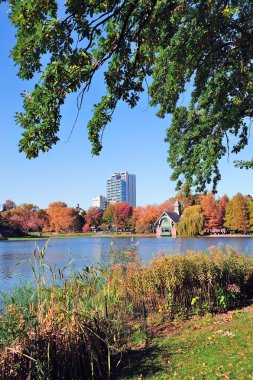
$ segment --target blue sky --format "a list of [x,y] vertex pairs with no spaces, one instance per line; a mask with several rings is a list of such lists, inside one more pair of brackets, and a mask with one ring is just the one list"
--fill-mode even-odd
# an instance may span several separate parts
[[[85,97],[82,110],[70,140],[67,142],[76,114],[76,95],[71,95],[62,110],[62,123],[59,135],[60,141],[51,151],[45,154],[41,154],[39,158],[31,160],[26,159],[24,154],[18,153],[18,144],[22,131],[15,123],[14,118],[15,112],[22,110],[21,92],[32,89],[32,83],[23,82],[16,75],[17,69],[9,57],[9,51],[15,44],[14,31],[8,19],[6,6],[1,4],[0,12],[1,38],[0,42],[1,56],[0,96],[1,112],[0,137],[1,180],[0,193],[0,205],[7,199],[14,200],[16,204],[27,203],[33,203],[44,209],[50,202],[62,200],[70,206],[74,206],[78,203],[85,209],[91,206],[91,199],[99,194],[106,195],[106,180],[113,173],[117,171],[127,171],[136,175],[137,181],[137,205],[158,204],[175,195],[175,183],[170,180],[171,171],[167,162],[167,156],[168,144],[164,142],[166,130],[170,123],[170,117],[160,120],[155,115],[155,109],[148,107],[148,98],[145,93],[136,108],[132,110],[125,104],[121,103],[114,114],[112,123],[106,127],[103,140],[104,146],[100,157],[91,157],[91,146],[87,136],[86,125],[92,114],[92,107],[104,93],[103,78],[102,74],[97,75],[89,95]],[[218,187],[218,196],[227,193],[230,197],[239,192],[252,195],[253,179],[252,171],[240,170],[233,167],[233,157],[229,162],[224,158],[220,164],[222,179]],[[249,146],[238,158],[251,158],[252,150]]]

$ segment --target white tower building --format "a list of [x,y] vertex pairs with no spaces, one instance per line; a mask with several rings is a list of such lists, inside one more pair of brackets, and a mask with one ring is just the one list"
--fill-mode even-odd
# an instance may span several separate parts
[[136,175],[132,174],[128,174],[128,172],[118,172],[113,174],[107,181],[107,199],[109,203],[126,202],[133,207],[136,207]]
[[92,207],[96,207],[100,209],[101,210],[105,210],[107,206],[108,202],[107,203],[107,198],[103,197],[105,196],[100,195],[92,199]]

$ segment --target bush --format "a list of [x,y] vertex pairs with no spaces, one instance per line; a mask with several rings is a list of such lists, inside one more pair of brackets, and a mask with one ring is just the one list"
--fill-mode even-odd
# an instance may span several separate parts
[[82,231],[85,233],[91,232],[91,229],[89,225],[87,224],[86,224],[82,227]]

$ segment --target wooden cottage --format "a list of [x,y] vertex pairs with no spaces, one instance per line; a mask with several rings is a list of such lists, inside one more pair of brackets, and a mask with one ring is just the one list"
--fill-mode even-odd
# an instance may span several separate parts
[[162,214],[157,220],[155,224],[156,232],[156,236],[158,237],[167,236],[176,237],[177,234],[176,229],[176,225],[180,220],[181,214],[181,205],[179,201],[174,202],[174,210],[173,212],[167,211],[163,212]]

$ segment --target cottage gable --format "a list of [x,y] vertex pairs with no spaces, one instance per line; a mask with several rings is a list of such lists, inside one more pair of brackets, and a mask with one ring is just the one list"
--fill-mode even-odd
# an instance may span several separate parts
[[176,201],[174,205],[174,212],[167,211],[163,212],[159,218],[157,220],[155,224],[156,230],[156,235],[159,236],[167,236],[176,237],[176,223],[180,222],[181,212],[181,206],[180,202]]

